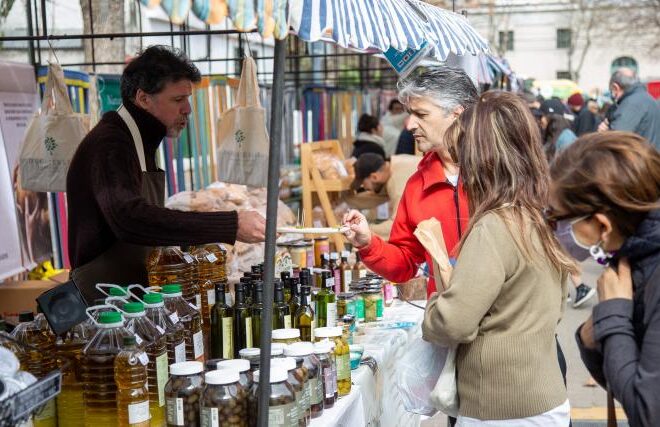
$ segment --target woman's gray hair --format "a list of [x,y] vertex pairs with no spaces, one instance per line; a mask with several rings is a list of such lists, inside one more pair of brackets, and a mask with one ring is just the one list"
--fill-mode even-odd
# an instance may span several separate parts
[[475,103],[478,97],[478,92],[469,76],[461,69],[450,67],[436,67],[428,69],[409,78],[400,80],[398,84],[399,95],[399,99],[404,105],[408,105],[410,98],[416,98],[427,97],[435,104],[447,113],[452,112],[456,107],[461,106],[466,109]]

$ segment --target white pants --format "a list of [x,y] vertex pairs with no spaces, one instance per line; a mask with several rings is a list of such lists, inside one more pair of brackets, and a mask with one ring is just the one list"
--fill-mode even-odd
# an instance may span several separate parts
[[457,420],[456,427],[567,427],[570,423],[570,405],[567,399],[563,404],[553,409],[542,414],[526,418],[503,420],[480,420],[459,415]]

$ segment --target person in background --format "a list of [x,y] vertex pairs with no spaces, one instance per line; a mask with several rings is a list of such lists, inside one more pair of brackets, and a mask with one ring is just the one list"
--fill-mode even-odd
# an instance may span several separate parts
[[575,333],[583,362],[595,380],[621,403],[631,427],[660,426],[660,362],[660,154],[639,135],[618,131],[586,135],[558,155],[551,167],[552,184],[548,219],[556,227],[558,237],[568,252],[580,260],[592,257],[606,266],[598,281],[599,303],[593,308],[592,315]]
[[555,153],[567,147],[577,139],[571,127],[571,123],[563,115],[552,113],[547,114],[543,114],[541,118],[541,126],[543,130],[545,152],[546,151],[549,161],[554,157]]
[[385,240],[389,239],[391,230],[399,203],[408,180],[417,170],[421,157],[407,154],[394,155],[388,160],[383,159],[380,155],[373,153],[365,153],[354,163],[355,177],[351,187],[356,191],[365,190],[369,193],[383,196],[387,200],[389,212],[389,219],[380,223],[370,225],[371,231]]
[[381,121],[383,128],[384,147],[386,158],[388,158],[394,154],[395,154],[400,136],[402,131],[405,127],[405,122],[408,115],[407,114],[401,102],[397,99],[393,99],[389,104],[387,113],[382,117]]
[[572,112],[574,113],[575,117],[572,128],[576,136],[580,136],[584,134],[597,131],[598,123],[596,116],[585,104],[583,96],[579,93],[575,93],[568,98],[567,103]]
[[354,147],[351,156],[357,159],[363,154],[369,152],[379,154],[384,158],[386,157],[384,149],[383,131],[383,127],[378,118],[367,114],[363,114],[358,121],[358,132],[359,132],[353,145]]
[[555,335],[565,304],[567,274],[576,270],[574,262],[564,253],[543,216],[548,201],[549,185],[549,167],[543,151],[537,126],[528,108],[517,96],[506,92],[490,91],[483,94],[475,105],[466,111],[445,135],[457,135],[446,143],[458,164],[470,207],[471,219],[461,241],[457,260],[445,291],[432,295],[426,306],[422,329],[424,340],[446,346],[457,346],[456,373],[459,404],[457,426],[568,426],[570,422],[570,406],[558,359],[559,355]]
[[612,74],[610,81],[610,90],[615,101],[616,109],[600,125],[597,131],[617,130],[634,132],[649,141],[656,149],[660,149],[660,106],[650,95],[634,70],[623,67]]
[[[343,217],[343,224],[349,228],[345,234],[351,244],[358,249],[362,260],[371,270],[394,282],[403,283],[415,277],[422,263],[432,266],[430,256],[413,234],[419,222],[435,216],[441,223],[448,252],[452,254],[468,223],[469,213],[463,185],[459,180],[458,166],[449,153],[443,137],[447,129],[465,109],[470,107],[478,97],[477,91],[469,76],[462,70],[449,67],[429,69],[399,83],[400,98],[410,113],[408,128],[415,136],[417,146],[424,154],[417,170],[408,181],[398,207],[388,242],[373,234],[364,215],[354,209]],[[429,295],[437,290],[432,273],[426,290]]]

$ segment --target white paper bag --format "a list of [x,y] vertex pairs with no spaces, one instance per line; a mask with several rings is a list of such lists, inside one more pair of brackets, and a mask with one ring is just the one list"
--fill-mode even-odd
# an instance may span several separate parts
[[22,188],[39,192],[61,192],[66,191],[66,176],[70,162],[78,146],[89,130],[89,116],[82,114],[74,113],[69,99],[62,69],[58,64],[50,64],[41,109],[33,117],[28,127],[20,152],[20,167]]
[[266,127],[265,110],[260,103],[255,61],[250,57],[244,60],[242,73],[237,95],[237,102],[235,106],[224,113],[218,124],[218,142],[220,146],[218,156],[218,173],[220,181],[258,187],[266,187],[268,174],[269,139]]

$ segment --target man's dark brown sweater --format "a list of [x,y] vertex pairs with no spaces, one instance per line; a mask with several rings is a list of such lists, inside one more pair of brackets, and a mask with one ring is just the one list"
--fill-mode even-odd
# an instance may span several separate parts
[[[116,112],[108,112],[81,143],[71,163],[67,178],[69,254],[73,269],[79,267],[99,256],[119,240],[129,243],[148,246],[189,245],[216,242],[233,244],[236,238],[238,220],[236,211],[209,213],[183,212],[158,207],[147,202],[141,195],[141,172],[138,159],[128,127]],[[147,171],[156,171],[155,157],[157,148],[166,134],[166,127],[152,115],[127,101],[126,107],[136,122],[143,140]]]

